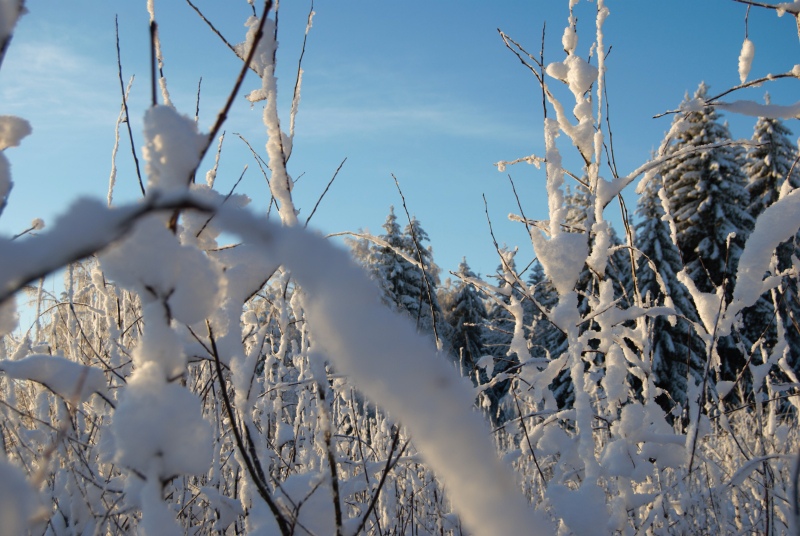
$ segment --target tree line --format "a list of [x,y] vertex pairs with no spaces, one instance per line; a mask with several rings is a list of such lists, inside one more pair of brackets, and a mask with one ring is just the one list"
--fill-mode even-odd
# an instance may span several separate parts
[[[613,281],[615,299],[621,308],[630,307],[636,286],[649,306],[669,305],[678,315],[655,317],[649,334],[652,367],[657,386],[665,392],[659,403],[666,407],[686,405],[689,382],[700,382],[707,352],[704,343],[695,334],[690,324],[701,322],[697,307],[685,286],[678,281],[677,274],[686,267],[698,289],[706,293],[724,289],[727,303],[732,299],[739,256],[757,217],[780,197],[781,189],[800,185],[797,149],[791,140],[792,133],[781,119],[758,117],[749,148],[729,144],[676,157],[662,167],[659,175],[648,183],[638,201],[636,210],[634,263],[614,228],[610,232],[614,249],[606,275]],[[411,318],[420,332],[432,334],[435,318],[447,353],[458,365],[460,372],[476,385],[485,384],[519,364],[517,356],[509,352],[515,321],[506,308],[494,302],[487,293],[464,279],[476,278],[465,257],[458,267],[456,280],[441,281],[441,269],[434,261],[428,235],[414,216],[402,230],[393,206],[382,227],[383,246],[363,238],[347,239],[354,257],[380,286],[383,304]],[[743,321],[732,334],[720,339],[718,349],[722,365],[721,380],[735,380],[747,364],[760,362],[777,341],[777,322],[781,322],[789,347],[789,362],[796,371],[800,349],[800,303],[796,281],[787,277],[779,289],[763,295],[755,305],[744,310]],[[687,149],[732,140],[727,125],[712,105],[687,114],[687,127],[667,149],[667,155],[685,153]],[[545,318],[537,306],[513,288],[525,311],[525,337],[532,355],[554,360],[567,350],[567,336]],[[590,205],[585,175],[573,190],[566,185],[565,200],[567,215],[562,226],[567,233],[583,233]],[[514,413],[507,399],[509,381],[501,381],[481,393],[479,403],[494,422],[501,422]],[[558,294],[537,259],[523,270],[538,302],[549,310],[558,303]],[[576,287],[582,316],[588,312],[590,302],[597,299],[600,278],[585,264]],[[779,271],[790,268],[797,252],[799,235],[779,247],[774,260]],[[563,373],[551,389],[561,408],[572,403],[572,388],[570,378]],[[504,246],[497,253],[503,258],[497,270],[498,287],[514,285],[503,277],[504,264],[516,271],[515,252]],[[693,98],[706,100],[708,86],[701,82]],[[421,270],[397,252],[416,258],[426,267],[424,277]],[[752,387],[746,377],[738,397],[745,398]],[[666,301],[657,280],[659,275],[670,291]],[[585,322],[581,330],[592,329],[592,322]],[[678,248],[670,238],[676,233]],[[665,205],[674,219],[665,216]],[[433,292],[427,293],[426,278]]]

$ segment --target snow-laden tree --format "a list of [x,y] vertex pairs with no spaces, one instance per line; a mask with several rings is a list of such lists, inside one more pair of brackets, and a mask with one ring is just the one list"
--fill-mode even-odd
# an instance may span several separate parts
[[[744,172],[748,182],[746,188],[749,194],[750,200],[748,211],[753,218],[757,218],[766,208],[778,200],[783,183],[788,178],[792,188],[800,187],[800,166],[795,165],[790,178],[789,174],[798,156],[797,144],[791,141],[792,132],[780,118],[759,117],[754,128],[752,140],[759,145],[747,148]],[[767,104],[772,103],[768,93],[765,98]],[[785,263],[787,259],[780,259]]]
[[[662,316],[655,317],[650,323],[652,364],[656,385],[668,392],[672,399],[685,406],[689,382],[694,382],[702,376],[702,365],[705,360],[705,348],[696,336],[689,322],[699,322],[695,306],[689,293],[676,277],[683,268],[681,258],[670,237],[669,227],[663,219],[664,211],[658,192],[662,187],[661,179],[657,177],[649,183],[639,199],[636,213],[640,221],[636,225],[636,247],[642,254],[638,267],[638,288],[646,303],[653,305],[670,304],[680,316],[668,319]],[[668,296],[662,292],[662,284],[666,284]],[[657,279],[658,275],[661,279],[661,284]]]
[[382,302],[391,308],[403,307],[406,303],[404,296],[406,292],[404,287],[407,279],[405,272],[413,269],[412,265],[395,252],[403,248],[405,241],[392,205],[385,222],[382,226],[385,232],[379,236],[388,244],[385,246],[373,245],[369,248],[366,264],[373,278],[378,284],[382,290]]
[[[425,243],[430,241],[427,233],[416,218],[412,215],[410,223],[406,225],[403,231],[401,250],[419,262],[424,267],[411,266],[402,272],[402,281],[396,288],[397,303],[417,325],[419,330],[428,333],[434,333],[434,319],[441,324],[443,329],[447,325],[441,321],[442,311],[437,299],[437,290],[440,283],[439,275],[440,269],[433,260],[433,248]],[[444,332],[439,334],[440,337],[445,336]]]
[[[778,200],[785,181],[789,181],[789,187],[796,188],[800,185],[800,166],[796,165],[798,154],[797,147],[790,139],[792,133],[780,118],[759,117],[754,128],[752,140],[759,145],[748,148],[744,171],[748,180],[747,189],[750,195],[749,213],[755,219],[768,207]],[[763,333],[770,347],[775,344],[776,334],[773,318],[774,305],[770,294],[764,294],[754,306],[745,310],[742,334],[750,347]],[[800,355],[800,332],[794,322],[800,319],[800,304],[797,300],[798,292],[795,282],[788,278],[779,290],[779,300],[784,326],[792,351],[794,363]],[[793,240],[788,240],[780,245],[776,252],[779,270],[784,270],[792,266],[791,256],[797,254],[798,235]],[[771,104],[769,94],[765,95],[766,105]]]
[[[725,288],[726,299],[730,300],[735,286],[735,274],[745,241],[753,229],[754,221],[748,212],[749,198],[746,188],[746,179],[742,171],[743,151],[738,147],[725,145],[676,157],[662,167],[661,172],[677,230],[677,242],[686,271],[701,292],[713,292],[718,288]],[[704,106],[679,118],[683,127],[667,148],[666,155],[671,156],[688,148],[716,144],[730,140],[728,128],[719,122],[720,115],[712,106]],[[727,380],[734,379],[746,362],[746,350],[737,333],[720,338],[719,344],[724,375]],[[695,102],[706,100],[709,86],[701,83],[694,95]],[[684,104],[690,100],[687,93]]]
[[[661,171],[669,199],[670,209],[675,219],[678,243],[687,272],[701,291],[708,292],[719,286],[727,279],[727,293],[730,297],[734,285],[731,275],[735,274],[745,241],[753,228],[754,221],[748,213],[749,197],[745,187],[747,183],[742,171],[743,160],[741,150],[730,146],[690,153],[674,158],[662,167]],[[666,155],[670,156],[690,147],[699,147],[731,139],[728,128],[718,122],[720,115],[712,106],[703,106],[701,110],[689,112],[681,121],[689,126],[674,137],[674,142],[667,148]],[[702,100],[707,97],[708,85],[701,83],[693,98]],[[735,233],[729,252],[727,244],[730,233]],[[687,93],[684,103],[690,101]]]
[[[441,322],[442,310],[438,302],[437,295],[440,283],[440,269],[433,260],[433,249],[425,244],[430,238],[414,216],[402,231],[392,206],[383,227],[385,232],[377,237],[362,233],[345,238],[356,261],[365,267],[381,289],[383,303],[393,310],[401,313],[411,318],[422,332],[433,333],[433,312],[435,312],[437,322]],[[446,338],[450,335],[447,325],[443,323],[442,330],[438,335]],[[425,272],[419,267],[421,257]]]
[[[460,280],[454,284],[451,301],[445,312],[446,321],[452,327],[451,336],[451,346],[453,354],[460,360],[466,374],[471,377],[476,378],[478,360],[484,355],[483,326],[486,322],[487,312],[482,299],[473,286]],[[477,278],[476,274],[472,271],[464,257],[458,267],[458,274],[466,278]]]

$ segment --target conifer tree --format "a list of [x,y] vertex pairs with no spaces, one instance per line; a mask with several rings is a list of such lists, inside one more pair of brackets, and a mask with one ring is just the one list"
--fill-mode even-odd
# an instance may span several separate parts
[[[701,291],[710,292],[722,284],[725,277],[735,273],[744,243],[754,224],[753,218],[747,212],[749,197],[745,187],[746,181],[741,171],[741,151],[730,147],[721,147],[716,149],[693,152],[670,161],[662,170],[672,213],[676,221],[678,244],[688,273]],[[688,147],[696,147],[731,139],[727,127],[718,123],[719,115],[713,107],[707,106],[700,111],[688,113],[686,119],[691,126],[678,135],[676,141],[667,150],[668,156]],[[702,82],[693,97],[705,99],[708,87]],[[729,252],[726,245],[727,237],[732,232],[736,233]],[[734,288],[730,281],[727,286],[729,298]]]
[[[696,151],[671,160],[662,170],[670,205],[670,210],[675,219],[678,245],[687,271],[700,291],[711,292],[725,283],[727,299],[731,298],[735,282],[731,276],[735,274],[745,241],[754,226],[754,221],[748,212],[749,196],[745,188],[746,180],[742,172],[742,150],[730,147],[721,147],[709,150]],[[667,154],[673,154],[688,147],[696,147],[731,139],[727,127],[718,122],[719,115],[713,107],[706,106],[702,110],[688,113],[685,119],[690,126],[678,135],[674,143],[668,147]],[[722,362],[722,374],[725,379],[733,379],[744,364],[743,347],[731,336],[720,338],[718,349]],[[705,100],[708,87],[702,82],[693,96]],[[735,234],[728,249],[727,240],[731,232]]]
[[[658,177],[650,181],[638,202],[637,215],[640,221],[636,226],[636,248],[644,254],[640,259],[637,272],[639,289],[643,299],[650,305],[665,305],[666,300],[649,259],[654,264],[666,287],[676,312],[694,322],[700,322],[693,302],[685,287],[678,282],[676,275],[683,268],[680,256],[671,240],[667,223],[663,221],[664,211],[657,193],[662,186]],[[689,374],[699,379],[705,357],[703,346],[686,320],[677,317],[672,324],[666,317],[658,316],[653,318],[650,328],[652,335],[652,368],[657,386],[666,390],[675,401],[685,405],[687,390],[687,379]]]
[[[764,210],[778,199],[781,186],[786,179],[797,156],[796,146],[789,138],[792,134],[780,119],[766,118],[760,117],[756,123],[752,140],[761,145],[748,148],[746,162],[744,168],[748,181],[746,188],[750,196],[748,211],[753,218],[757,218]],[[796,165],[789,182],[793,188],[800,186],[800,168]],[[767,93],[766,101],[769,105],[770,99]]]
[[[409,269],[404,271],[402,275],[402,291],[397,294],[396,302],[400,308],[404,310],[416,324],[418,329],[424,332],[433,332],[433,313],[440,326],[444,327],[444,323],[440,321],[442,311],[437,299],[437,289],[439,285],[439,276],[440,270],[433,260],[433,251],[430,246],[426,246],[422,243],[429,241],[429,237],[416,218],[412,216],[411,221],[404,229],[401,249],[410,256],[419,261],[420,256],[425,270],[425,275],[418,267],[409,265]],[[439,336],[449,336],[449,334],[440,333]],[[428,289],[430,285],[430,296]]]
[[[538,355],[545,357],[547,353],[554,359],[561,355],[567,348],[567,340],[565,335],[540,313],[537,310],[534,314],[533,328],[530,337],[533,355]],[[557,305],[558,295],[556,289],[546,277],[541,263],[537,261],[533,264],[527,285],[533,290],[533,297],[547,310],[551,310]]]
[[[454,293],[455,295],[446,316],[447,322],[451,327],[452,351],[456,357],[460,359],[465,370],[469,375],[474,377],[474,372],[477,361],[484,355],[483,327],[487,318],[487,312],[484,304],[473,285],[460,281],[455,284]],[[476,277],[464,258],[460,264],[458,273],[467,277]]]
[[[761,117],[756,123],[752,140],[761,145],[748,148],[746,162],[744,169],[748,179],[747,189],[750,195],[749,214],[756,219],[765,209],[778,200],[782,186],[787,179],[793,188],[800,186],[800,166],[792,167],[798,156],[795,146],[790,139],[791,132],[780,119],[766,118]],[[771,294],[767,293],[761,297],[755,305],[743,311],[744,319],[742,333],[749,348],[766,330],[765,337],[768,347],[773,344],[777,335],[775,327],[769,322],[775,312]],[[797,300],[798,291],[796,283],[790,278],[784,288],[785,294],[782,298],[783,303],[780,308],[786,330],[786,334],[794,356],[800,355],[800,334],[792,321],[792,316],[796,320],[800,319],[800,305]],[[784,242],[777,248],[778,270],[785,270],[791,266],[791,257],[798,254],[798,235],[795,239]],[[770,101],[768,93],[765,98],[768,105]]]
[[396,310],[404,302],[403,297],[405,293],[406,273],[414,267],[394,251],[403,249],[405,242],[395,215],[393,206],[391,206],[389,215],[382,227],[386,232],[378,236],[388,243],[391,247],[370,244],[367,264],[372,277],[376,280],[382,291],[382,301],[388,306]]

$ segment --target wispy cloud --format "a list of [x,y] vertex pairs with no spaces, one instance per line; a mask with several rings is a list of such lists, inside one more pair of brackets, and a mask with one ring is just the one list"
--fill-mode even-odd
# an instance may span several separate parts
[[15,113],[30,119],[46,118],[45,124],[52,126],[63,126],[67,123],[72,123],[77,127],[94,126],[108,123],[108,116],[117,113],[119,105],[118,88],[114,85],[116,74],[111,66],[102,65],[92,58],[79,55],[67,47],[54,43],[43,42],[39,43],[13,43],[0,70],[0,113]]
[[303,135],[315,137],[374,135],[379,133],[413,137],[444,136],[463,138],[514,138],[524,135],[529,136],[533,131],[515,121],[511,124],[503,118],[494,118],[488,111],[466,106],[456,106],[444,104],[412,105],[390,106],[386,105],[336,106],[318,106],[309,103],[302,111]]

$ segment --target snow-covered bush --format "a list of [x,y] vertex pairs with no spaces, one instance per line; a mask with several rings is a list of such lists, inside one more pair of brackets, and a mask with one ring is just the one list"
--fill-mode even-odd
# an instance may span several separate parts
[[[606,206],[640,175],[639,194],[652,187],[662,166],[674,159],[734,143],[728,141],[673,151],[667,140],[655,159],[626,176],[602,177],[604,53],[603,24],[610,11],[597,0],[596,67],[577,55],[573,0],[563,38],[567,59],[534,70],[555,117],[545,119],[546,156],[526,159],[546,163],[549,218],[545,221],[524,220],[553,297],[544,305],[514,267],[512,250],[498,249],[504,270],[499,285],[480,280],[466,267],[455,275],[487,295],[515,321],[508,356],[518,364],[495,375],[493,359],[472,357],[491,380],[480,385],[460,376],[434,341],[382,304],[379,290],[343,251],[298,226],[286,164],[294,134],[280,131],[269,0],[261,16],[248,19],[245,41],[233,48],[244,62],[232,99],[250,67],[262,81],[246,98],[266,101],[263,115],[272,196],[276,199],[281,224],[248,210],[246,195],[224,195],[213,189],[213,170],[206,184],[195,183],[198,167],[224,120],[230,100],[208,134],[170,104],[165,79],[161,79],[162,101],[144,116],[146,194],[140,202],[113,208],[94,200],[79,200],[48,230],[22,240],[0,239],[0,374],[3,453],[0,459],[0,535],[23,534],[294,534],[625,534],[750,533],[788,534],[795,529],[797,409],[797,379],[787,359],[788,343],[779,317],[775,344],[748,349],[751,393],[743,393],[744,383],[723,380],[717,342],[735,331],[740,313],[770,291],[774,305],[785,281],[797,278],[798,261],[779,267],[772,252],[800,229],[800,194],[785,180],[778,199],[762,211],[731,273],[716,288],[700,290],[685,268],[676,275],[697,308],[697,318],[684,317],[705,349],[699,383],[688,379],[684,407],[675,401],[667,413],[653,374],[653,328],[658,317],[673,323],[679,314],[656,264],[651,265],[660,294],[640,292],[635,269],[652,262],[635,249],[631,230],[620,245],[603,215]],[[577,224],[562,190],[565,180],[556,139],[563,131],[585,160],[585,215]],[[535,319],[563,335],[566,350],[558,356],[538,355],[526,339],[526,303],[535,305]],[[510,386],[502,400],[505,422],[492,431],[473,404],[485,390],[507,380]],[[15,340],[15,294],[23,289],[35,298],[36,328]],[[1,148],[15,147],[30,130],[23,119],[0,116]],[[568,85],[575,99],[575,125],[547,86],[545,75]],[[0,43],[7,43],[22,4],[0,0]],[[688,115],[718,102],[685,102],[671,130],[673,138],[690,129]],[[66,266],[64,296],[47,295],[40,278]],[[728,109],[780,117],[785,107],[733,104]],[[569,379],[572,404],[560,406],[551,388]],[[426,264],[417,246],[395,254],[424,271]],[[621,254],[627,254],[630,278],[606,276]],[[658,190],[675,243],[678,233],[665,188]],[[7,159],[0,153],[0,192],[5,200],[10,184]],[[222,232],[240,237],[235,247],[219,247]],[[743,407],[728,407],[723,400],[736,391]],[[580,297],[575,285],[583,276],[587,283]]]

